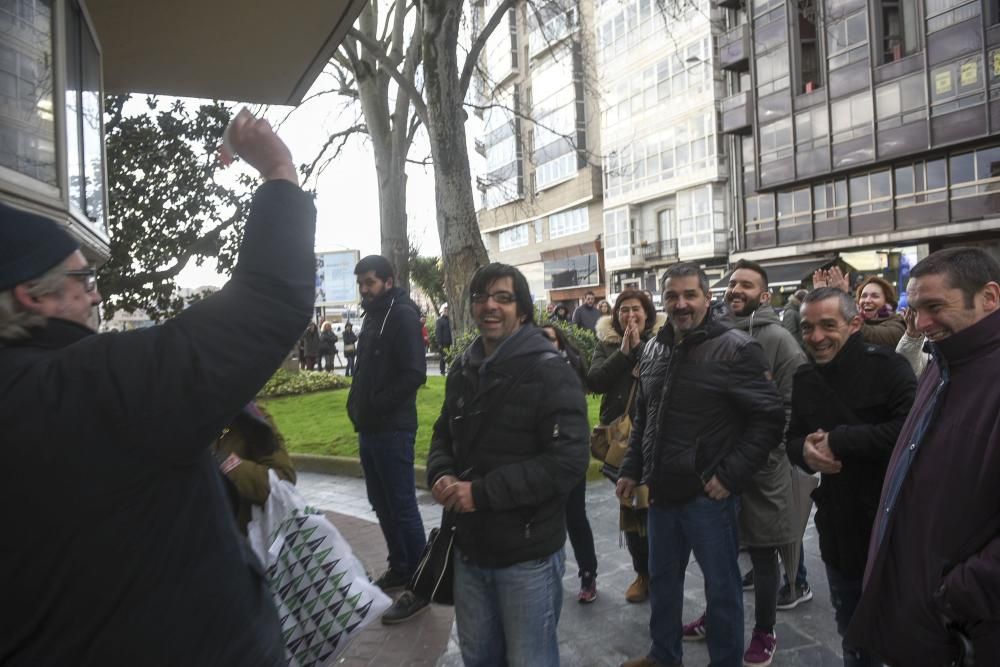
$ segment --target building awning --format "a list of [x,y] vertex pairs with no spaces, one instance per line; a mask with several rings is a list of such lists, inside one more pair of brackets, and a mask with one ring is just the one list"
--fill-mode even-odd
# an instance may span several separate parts
[[298,104],[323,70],[363,7],[362,0],[298,0],[292,3],[274,1],[240,2],[233,0],[170,0],[90,0],[86,3],[102,49],[105,92],[110,93],[147,93],[282,105]]
[[[781,263],[767,264],[761,263],[762,268],[767,272],[770,289],[785,287],[795,287],[808,280],[816,269],[829,267],[838,259],[834,256],[802,259]],[[727,287],[733,271],[729,271],[711,287],[711,291],[724,291]]]

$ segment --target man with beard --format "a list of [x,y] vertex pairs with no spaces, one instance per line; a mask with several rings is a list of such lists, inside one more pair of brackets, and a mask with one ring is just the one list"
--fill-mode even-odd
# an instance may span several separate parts
[[743,650],[743,605],[738,564],[737,495],[753,483],[752,477],[767,461],[770,450],[779,445],[786,416],[760,343],[710,313],[708,277],[696,264],[684,263],[671,266],[664,275],[663,298],[669,324],[644,347],[629,448],[616,491],[621,499],[631,498],[638,483],[647,483],[650,496],[648,522],[652,646],[647,656],[627,661],[622,667],[671,667],[682,664],[682,619],[685,571],[692,549],[704,575],[707,605],[706,624],[708,650],[713,667],[741,667]]
[[[782,442],[770,450],[767,462],[754,476],[741,498],[740,517],[741,542],[747,545],[753,566],[751,581],[755,594],[755,624],[750,643],[744,654],[744,666],[763,667],[770,664],[777,644],[774,630],[779,583],[778,552],[780,547],[786,565],[798,558],[801,537],[793,510],[792,470]],[[724,299],[729,309],[734,328],[748,333],[762,346],[784,404],[786,419],[791,407],[792,379],[797,368],[808,361],[795,339],[783,326],[771,305],[766,271],[753,261],[741,260],[734,267]],[[704,639],[705,615],[684,627],[685,639]],[[809,499],[805,495],[806,507],[799,510],[808,513]],[[788,573],[794,582],[794,569]]]
[[591,290],[585,293],[584,302],[575,309],[571,320],[573,324],[580,327],[594,332],[597,320],[601,317],[601,311],[595,307],[595,295]]
[[[388,549],[388,569],[374,582],[385,591],[400,590],[406,586],[418,564],[426,543],[424,531],[415,496],[414,444],[417,427],[416,393],[426,378],[426,365],[419,310],[402,288],[396,287],[393,265],[383,256],[373,255],[362,259],[354,269],[365,315],[357,346],[357,361],[347,403],[348,413],[359,436],[359,450],[369,500],[377,515]],[[427,602],[406,591],[382,617],[384,623],[401,623],[426,608]]]
[[[817,506],[815,525],[819,535],[820,551],[826,568],[838,631],[843,637],[860,598],[867,550],[885,472],[893,446],[913,401],[916,381],[908,362],[889,348],[866,343],[861,332],[863,322],[853,297],[837,288],[823,287],[808,293],[800,309],[803,340],[814,362],[800,367],[793,378],[792,411],[786,444],[790,460],[808,473],[821,472],[821,483],[812,496]],[[852,650],[844,644],[844,667],[867,667],[878,664],[867,654]]]

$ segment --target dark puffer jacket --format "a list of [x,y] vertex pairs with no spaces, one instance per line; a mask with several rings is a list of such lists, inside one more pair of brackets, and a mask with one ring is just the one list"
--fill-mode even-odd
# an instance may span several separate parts
[[786,448],[791,461],[810,474],[814,472],[803,460],[804,437],[821,429],[829,433],[829,445],[834,455],[843,465],[841,472],[833,475],[823,474],[820,486],[812,494],[817,506],[815,519],[823,561],[847,577],[860,579],[864,574],[868,545],[886,470],[897,437],[914,400],[916,381],[908,362],[889,348],[866,343],[861,332],[853,334],[832,361],[823,365],[807,364],[800,367],[793,378],[792,413]]
[[704,322],[678,342],[670,324],[645,346],[640,366],[640,380],[629,450],[622,467],[622,476],[649,484],[652,501],[684,502],[698,495],[714,474],[730,493],[740,493],[767,460],[769,451],[779,443],[785,421],[783,402],[771,378],[771,372],[761,346],[744,332],[738,331],[708,314]]
[[654,337],[666,322],[666,315],[658,312],[654,326],[640,334],[641,344],[631,350],[627,356],[620,351],[622,336],[613,328],[612,316],[604,316],[599,319],[595,328],[598,341],[587,376],[587,385],[592,392],[603,395],[600,406],[600,424],[609,424],[624,413],[633,380],[632,370],[638,365],[644,344]]
[[417,431],[416,393],[426,378],[426,356],[422,338],[419,309],[401,288],[392,288],[383,294],[367,309],[357,345],[357,361],[347,403],[348,414],[357,432]]
[[478,339],[455,364],[447,377],[445,402],[434,429],[427,466],[429,485],[445,474],[473,481],[471,486],[476,512],[459,514],[456,540],[459,549],[479,566],[502,567],[545,557],[561,549],[566,537],[565,507],[567,494],[583,477],[587,468],[589,431],[584,393],[575,373],[538,328],[527,324],[503,343],[491,357],[484,360],[482,343]]

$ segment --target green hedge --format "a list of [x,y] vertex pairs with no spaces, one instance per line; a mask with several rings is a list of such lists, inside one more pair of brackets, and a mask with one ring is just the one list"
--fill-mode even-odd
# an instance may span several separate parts
[[334,389],[342,389],[350,386],[351,379],[331,373],[316,371],[309,371],[291,372],[280,368],[268,381],[258,394],[258,398],[272,398],[282,396],[298,395]]

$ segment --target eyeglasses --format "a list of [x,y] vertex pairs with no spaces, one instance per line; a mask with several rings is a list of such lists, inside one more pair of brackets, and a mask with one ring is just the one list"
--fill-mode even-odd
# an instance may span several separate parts
[[68,276],[80,279],[84,286],[85,291],[89,293],[95,291],[97,287],[96,273],[96,269],[92,267],[84,269],[65,271],[65,275]]
[[473,293],[471,299],[473,303],[482,304],[486,303],[490,297],[495,301],[494,302],[500,305],[507,305],[515,302],[515,295],[508,291],[498,291],[491,293]]

